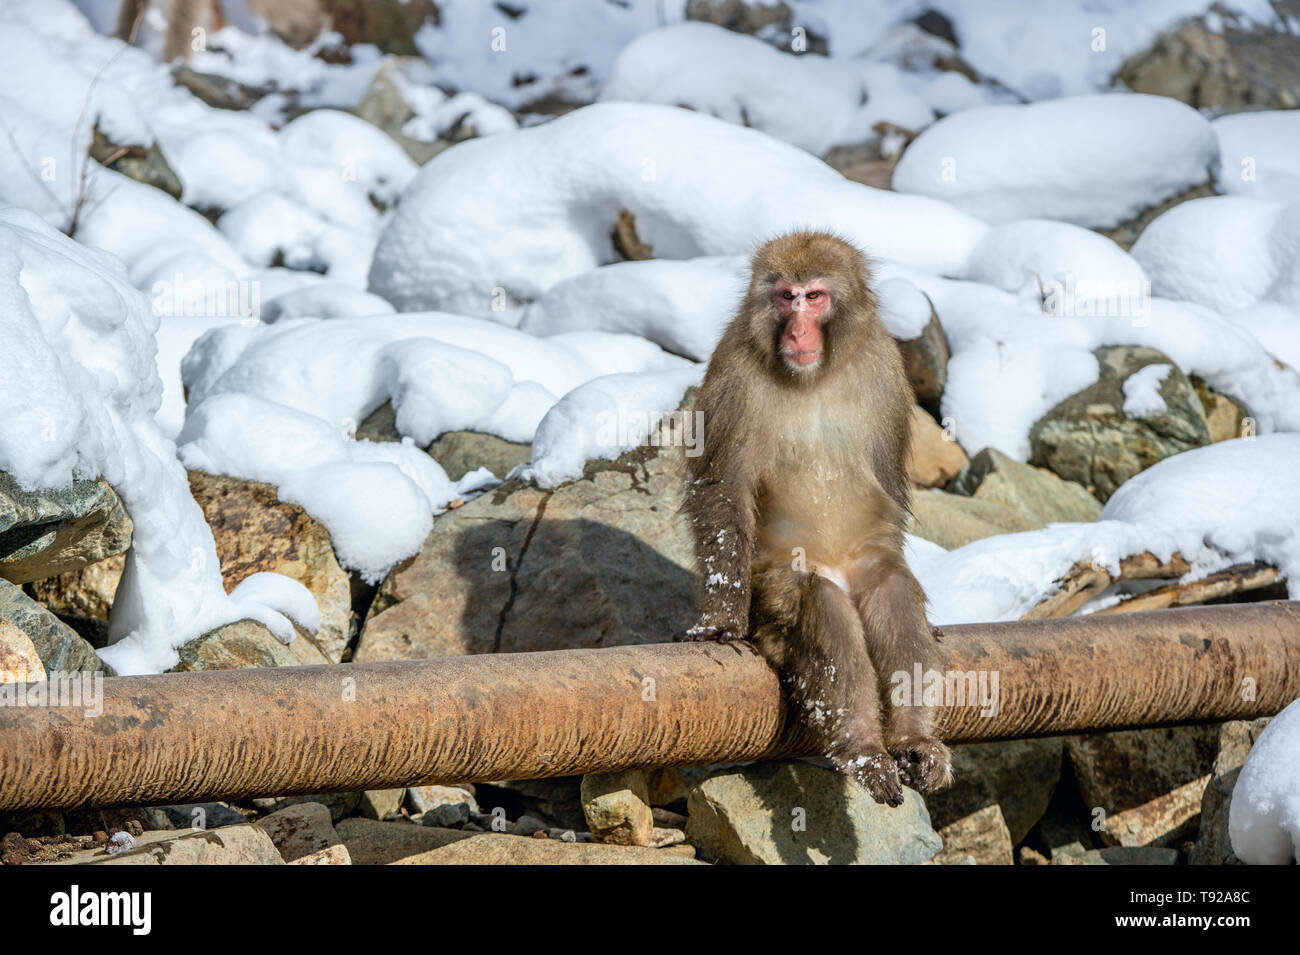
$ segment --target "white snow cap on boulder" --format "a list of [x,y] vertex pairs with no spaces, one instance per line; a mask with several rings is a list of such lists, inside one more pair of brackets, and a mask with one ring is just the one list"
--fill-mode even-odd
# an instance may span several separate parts
[[1216,196],[1184,202],[1159,216],[1144,231],[1132,248],[1132,255],[1149,271],[1155,294],[1181,298],[1228,314],[1264,302],[1273,302],[1300,311],[1300,201],[1288,204],[1238,196]]
[[214,541],[171,442],[154,420],[163,390],[155,365],[157,319],[145,294],[131,287],[121,262],[106,253],[79,245],[26,211],[6,210],[0,213],[0,356],[0,468],[26,487],[63,488],[75,478],[103,477],[119,493],[135,526],[110,618],[110,646],[99,654],[122,674],[163,671],[177,662],[176,648],[195,637],[239,619],[256,619],[287,643],[295,637],[290,617],[309,627],[300,610],[314,601],[300,583],[270,575],[254,595],[226,596]]
[[599,103],[570,113],[545,125],[466,142],[445,151],[420,170],[379,241],[370,273],[370,289],[403,311],[434,309],[512,321],[511,311],[532,302],[557,282],[618,259],[610,235],[621,211],[633,213],[639,237],[660,259],[749,253],[760,241],[800,227],[838,232],[870,254],[941,274],[960,274],[970,249],[986,229],[982,223],[940,201],[874,189],[848,180],[814,156],[761,133],[679,108],[633,103]]
[[945,117],[925,130],[907,148],[894,171],[892,183],[897,191],[940,198],[988,222],[1000,223],[1019,218],[1050,218],[1096,228],[1111,227],[1188,188],[1206,181],[1218,159],[1218,140],[1210,123],[1192,108],[1170,98],[1138,94],[1114,93],[1081,96],[1026,105],[1000,105],[971,109]]
[[[599,98],[603,101],[630,101],[689,107],[735,124],[751,127],[820,156],[835,145],[873,138],[871,124],[884,119],[914,130],[933,122],[934,113],[920,96],[897,89],[886,97],[884,88],[868,90],[862,61],[831,58],[811,53],[792,56],[761,40],[704,22],[683,22],[645,33],[628,44],[619,54]],[[890,69],[886,64],[874,64],[875,70]]]

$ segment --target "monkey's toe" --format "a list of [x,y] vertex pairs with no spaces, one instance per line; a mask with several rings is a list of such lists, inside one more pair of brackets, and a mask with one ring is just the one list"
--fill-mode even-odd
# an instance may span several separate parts
[[927,736],[906,738],[890,745],[890,751],[897,761],[902,775],[906,778],[907,783],[923,794],[948,787],[952,780],[952,758],[949,748],[936,738]]
[[689,629],[678,637],[678,642],[726,642],[738,639],[737,635],[730,629],[710,626],[697,625]]
[[887,753],[882,751],[864,755],[845,761],[842,767],[843,771],[857,782],[880,804],[895,807],[902,805],[904,799],[902,786],[895,764]]

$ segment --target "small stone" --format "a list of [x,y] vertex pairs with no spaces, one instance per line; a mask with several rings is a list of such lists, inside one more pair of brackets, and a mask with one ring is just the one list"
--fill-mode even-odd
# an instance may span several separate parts
[[413,814],[421,814],[442,805],[452,803],[463,803],[467,805],[471,814],[476,814],[479,810],[474,794],[468,789],[456,786],[431,785],[418,787],[408,787],[406,791],[405,804]]
[[640,770],[619,773],[589,774],[583,777],[581,787],[581,800],[588,827],[597,841],[620,845],[636,845],[647,846],[652,843],[654,826],[645,776]]
[[434,826],[444,828],[459,828],[469,822],[471,817],[471,806],[466,802],[440,804],[424,812],[422,818],[422,824],[426,826]]
[[341,840],[333,826],[330,810],[320,803],[306,802],[289,806],[259,820],[254,824],[268,834],[285,862],[292,862],[316,852],[340,844]]
[[366,791],[361,794],[359,805],[360,814],[367,818],[382,820],[388,816],[397,814],[403,802],[405,795],[405,788]]

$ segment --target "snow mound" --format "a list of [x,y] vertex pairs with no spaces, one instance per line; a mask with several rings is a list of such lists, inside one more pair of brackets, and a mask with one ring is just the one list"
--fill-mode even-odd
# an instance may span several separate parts
[[1215,180],[1220,192],[1279,201],[1300,200],[1300,110],[1276,110],[1239,113],[1218,118],[1211,123],[1219,139],[1221,157]]
[[156,319],[146,296],[132,288],[120,263],[105,253],[82,247],[23,210],[0,211],[0,306],[6,317],[0,324],[0,352],[6,369],[0,380],[0,467],[26,487],[64,487],[75,478],[103,477],[120,494],[134,522],[133,538],[110,618],[111,645],[100,654],[122,674],[163,671],[177,662],[176,647],[219,626],[244,618],[259,620],[286,643],[295,633],[289,619],[313,599],[300,584],[285,578],[259,591],[258,599],[225,595],[214,543],[172,444],[153,420],[163,391],[154,363]]
[[942,199],[986,221],[998,223],[1021,218],[1052,218],[1088,227],[1112,227],[1163,200],[1207,180],[1212,165],[1218,162],[1218,140],[1209,122],[1187,105],[1165,97],[1119,93],[1082,96],[1025,105],[997,105],[963,111],[934,123],[910,144],[892,173],[895,190]]
[[[835,145],[874,140],[873,124],[884,120],[917,131],[932,122],[935,115],[923,98],[889,82],[898,73],[891,65],[875,64],[873,73],[860,61],[834,59],[811,53],[792,56],[756,38],[703,22],[686,22],[651,31],[636,38],[620,52],[599,98],[603,101],[629,101],[688,107],[738,125],[749,126],[820,156]],[[867,84],[869,74],[880,82]]]
[[871,254],[942,274],[960,274],[971,248],[986,227],[942,202],[873,189],[847,180],[813,156],[758,132],[678,108],[632,103],[602,103],[577,110],[544,125],[463,143],[441,154],[420,170],[379,241],[370,273],[370,288],[403,311],[433,309],[510,320],[509,313],[532,302],[560,281],[617,259],[610,234],[621,211],[633,213],[639,238],[652,246],[657,258],[677,259],[750,253],[757,242],[795,228],[817,228],[838,232]]
[[707,360],[741,299],[748,280],[748,263],[741,255],[679,260],[662,259],[616,263],[587,271],[556,283],[523,311],[519,327],[523,331],[542,336],[575,330],[597,330],[638,334],[670,352],[698,360]]
[[[687,389],[700,384],[705,370],[703,364],[677,370],[631,374],[616,374],[599,377],[564,396],[543,418],[533,442],[532,462],[521,469],[518,476],[547,489],[581,476],[588,460],[611,460],[657,433],[663,417],[674,414]],[[686,412],[680,420],[685,424],[671,432],[681,437],[687,454],[704,439],[703,427],[696,427],[697,416]]]
[[1241,562],[1266,561],[1285,573],[1292,598],[1300,593],[1300,489],[1290,476],[1300,464],[1300,435],[1280,434],[1228,441],[1167,458],[1122,485],[1093,524],[1055,524],[1041,530],[986,538],[950,551],[910,537],[908,559],[929,597],[931,618],[939,625],[1017,619],[1054,591],[1055,582],[1080,561],[1090,561],[1117,574],[1122,558],[1148,550],[1163,561],[1177,551],[1192,564],[1191,580]]
[[1188,201],[1172,208],[1151,222],[1134,245],[1131,253],[1150,273],[1154,293],[1189,300],[1223,312],[1235,312],[1262,302],[1273,302],[1300,311],[1300,201],[1288,204],[1238,196],[1218,196]]
[[1234,854],[1245,863],[1257,865],[1284,865],[1300,860],[1300,699],[1290,704],[1268,724],[1252,747],[1234,785],[1229,812],[1229,834]]

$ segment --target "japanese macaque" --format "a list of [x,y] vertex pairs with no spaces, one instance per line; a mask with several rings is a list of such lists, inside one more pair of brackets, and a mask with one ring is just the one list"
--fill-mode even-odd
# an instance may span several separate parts
[[797,232],[772,240],[756,252],[748,291],[710,361],[697,402],[706,430],[702,454],[689,459],[684,509],[691,521],[702,583],[701,616],[685,640],[727,640],[748,637],[780,675],[788,698],[826,756],[881,803],[900,806],[905,782],[925,792],[950,783],[951,753],[933,734],[935,714],[931,707],[889,704],[891,675],[930,669],[941,649],[925,614],[925,596],[901,555],[910,494],[905,471],[913,400],[896,344],[879,319],[865,258],[855,247],[827,233]]

